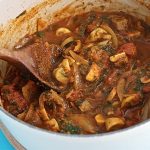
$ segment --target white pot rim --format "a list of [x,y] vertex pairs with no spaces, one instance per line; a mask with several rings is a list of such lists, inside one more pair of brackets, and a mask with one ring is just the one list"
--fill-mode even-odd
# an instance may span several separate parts
[[125,133],[128,131],[132,132],[132,130],[138,129],[140,127],[144,127],[144,126],[149,124],[150,126],[150,119],[148,119],[139,123],[134,125],[127,128],[122,129],[118,130],[105,133],[94,134],[84,135],[71,134],[67,134],[55,132],[40,128],[25,122],[17,118],[8,112],[4,109],[0,107],[0,111],[3,115],[4,114],[11,119],[16,122],[29,128],[30,129],[37,131],[39,131],[43,133],[56,136],[60,137],[73,138],[83,138],[85,139],[90,138],[94,138],[105,137],[105,138],[109,136],[113,136]]

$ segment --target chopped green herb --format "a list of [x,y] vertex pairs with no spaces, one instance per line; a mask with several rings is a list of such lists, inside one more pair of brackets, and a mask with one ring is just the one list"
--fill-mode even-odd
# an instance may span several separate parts
[[79,35],[82,37],[86,36],[85,35],[85,33],[87,26],[93,22],[96,16],[94,12],[92,12],[89,16],[86,21],[83,21],[85,22],[81,24],[79,28]]
[[137,79],[136,81],[136,85],[134,89],[136,92],[137,90],[137,92],[142,90],[143,85],[140,80],[141,79]]
[[43,31],[38,31],[37,34],[38,37],[43,38],[45,34],[44,33]]
[[77,106],[80,106],[84,100],[82,99],[77,100],[75,103]]
[[62,120],[58,123],[60,124],[60,129],[61,127],[62,132],[73,134],[79,134],[81,130],[80,129],[79,127],[74,125],[70,122]]
[[109,55],[114,55],[115,53],[115,49],[111,47],[113,46],[110,45],[105,45],[107,46],[103,46],[102,49],[102,50],[106,51]]

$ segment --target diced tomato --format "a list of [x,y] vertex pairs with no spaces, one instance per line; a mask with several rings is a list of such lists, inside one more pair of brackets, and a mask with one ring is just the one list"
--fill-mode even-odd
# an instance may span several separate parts
[[135,57],[137,53],[135,44],[133,43],[127,43],[123,45],[119,48],[119,52],[125,52],[128,56],[133,57]]
[[150,91],[150,85],[145,85],[143,88],[143,92],[145,93],[149,93]]

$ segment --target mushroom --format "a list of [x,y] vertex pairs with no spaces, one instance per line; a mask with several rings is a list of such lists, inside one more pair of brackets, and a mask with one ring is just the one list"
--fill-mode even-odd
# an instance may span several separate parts
[[80,52],[81,46],[82,44],[80,40],[76,40],[75,43],[76,41],[76,45],[74,49],[75,52]]
[[125,84],[126,82],[124,78],[123,78],[119,79],[119,80],[117,84],[117,93],[120,100],[121,101],[122,101],[124,94],[125,88]]
[[137,94],[129,94],[131,95],[127,95],[127,97],[123,99],[121,104],[121,108],[124,108],[130,106],[136,105],[139,100],[139,95]]
[[111,91],[107,98],[107,101],[111,102],[115,96],[117,92],[115,86]]
[[56,36],[62,36],[62,35],[71,33],[71,31],[69,29],[62,27],[56,30]]
[[95,117],[95,119],[98,125],[100,126],[104,125],[105,121],[105,119],[103,115],[101,114],[97,114]]
[[126,62],[128,62],[128,58],[125,52],[124,52],[117,54],[110,57],[110,61],[112,62],[116,62],[122,59],[123,60]]
[[88,74],[86,76],[86,80],[92,82],[97,79],[99,78],[100,74],[100,70],[99,66],[95,63],[93,63]]
[[88,36],[88,41],[94,42],[101,39],[104,39],[107,40],[105,39],[110,40],[111,39],[111,35],[106,32],[106,30],[103,30],[105,29],[98,27],[100,28],[97,28],[93,31],[91,32],[89,38]]
[[68,78],[66,73],[63,67],[59,67],[61,68],[56,68],[53,72],[54,75],[57,80],[58,81],[62,83],[63,84],[67,84],[69,82],[69,78]]
[[116,117],[110,117],[112,118],[107,118],[105,122],[106,128],[107,131],[111,131],[119,128],[122,128],[125,124],[124,120],[120,118]]
[[64,68],[65,72],[69,72],[71,70],[69,60],[68,59],[64,59],[60,65],[61,66]]

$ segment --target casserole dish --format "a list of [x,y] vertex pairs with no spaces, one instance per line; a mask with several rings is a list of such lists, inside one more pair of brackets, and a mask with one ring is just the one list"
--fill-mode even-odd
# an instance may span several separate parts
[[[99,149],[97,148],[109,149],[112,147],[116,149],[121,149],[134,148],[135,145],[137,149],[142,149],[144,144],[144,149],[148,149],[150,145],[146,142],[148,139],[149,134],[145,131],[149,131],[149,122],[147,121],[130,128],[115,132],[97,135],[85,136],[75,136],[59,134],[45,131],[32,126],[17,120],[6,112],[5,110],[1,109],[0,114],[0,118],[3,123],[17,140],[27,149],[48,149],[52,148],[59,149],[61,148],[66,149],[70,148],[73,149]],[[98,9],[102,11],[124,11],[137,16],[142,19],[149,23],[149,19],[150,13],[148,8],[149,6],[147,2],[143,3],[140,1],[132,1],[128,0],[124,1],[119,0],[105,1],[72,1],[63,0],[61,1],[45,1],[36,6],[18,19],[10,22],[1,29],[3,31],[0,42],[1,47],[9,48],[13,47],[16,41],[23,37],[27,34],[31,34],[35,32],[36,23],[36,19],[40,17],[45,19],[45,21],[51,23],[58,20],[68,16],[71,14],[76,14],[88,11],[94,9]],[[27,8],[32,5],[39,3],[41,1],[33,1],[31,2],[26,0],[25,3],[22,1],[16,1],[16,7],[10,6],[10,1],[1,1],[4,11],[2,8],[0,13],[3,17],[2,18],[1,23],[4,23],[11,18],[15,17]],[[3,76],[5,73],[5,63],[1,61],[3,72]],[[123,147],[122,142],[126,141],[126,147]],[[7,9],[8,13],[4,13]],[[23,4],[23,8],[21,7]],[[8,9],[5,8],[8,7]]]

